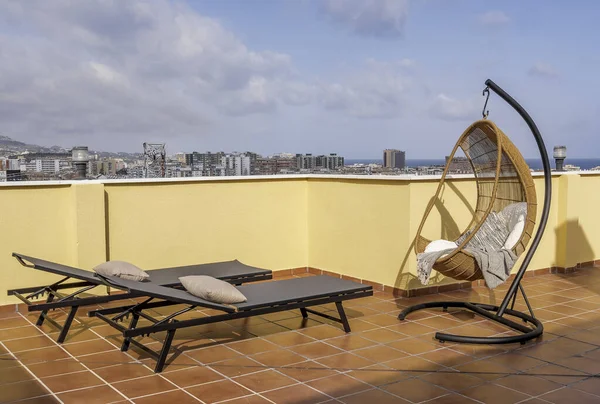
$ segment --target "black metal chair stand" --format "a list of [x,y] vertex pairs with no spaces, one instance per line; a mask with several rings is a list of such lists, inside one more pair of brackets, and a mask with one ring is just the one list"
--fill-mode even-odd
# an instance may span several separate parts
[[[539,244],[547,223],[550,209],[552,185],[551,180],[551,170],[548,155],[541,135],[533,120],[521,105],[489,78],[485,83],[487,87],[486,90],[491,89],[517,111],[527,124],[537,143],[543,164],[545,189],[543,210],[537,231],[530,247],[527,251],[522,263],[511,284],[501,304],[497,306],[479,303],[451,301],[423,303],[406,308],[397,316],[401,320],[405,320],[408,315],[415,311],[431,308],[463,308],[487,319],[503,325],[520,333],[517,335],[489,337],[467,336],[437,332],[434,337],[441,341],[478,344],[502,344],[519,343],[523,344],[530,340],[537,338],[543,334],[543,325],[535,316],[521,282],[527,268]],[[528,308],[529,314],[514,310],[517,295],[520,291]],[[514,321],[506,317],[508,315],[521,319],[524,323]]]

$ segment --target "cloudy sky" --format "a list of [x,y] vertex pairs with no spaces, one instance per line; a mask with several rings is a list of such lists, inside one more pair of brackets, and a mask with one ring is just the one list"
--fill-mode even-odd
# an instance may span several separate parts
[[[553,145],[566,144],[571,157],[600,157],[600,70],[599,31],[600,1],[515,0],[499,2],[428,0],[209,0],[182,1],[0,0],[0,134],[29,143],[69,147],[81,144],[100,151],[141,151],[143,142],[166,142],[168,154],[180,151],[232,151],[324,153],[337,152],[349,158],[380,158],[383,148],[405,149],[409,158],[444,158],[465,127],[482,116],[484,80],[491,78],[521,102],[538,123],[550,152]],[[488,105],[491,118],[504,130],[529,158],[536,155],[535,143],[516,114],[493,94]]]

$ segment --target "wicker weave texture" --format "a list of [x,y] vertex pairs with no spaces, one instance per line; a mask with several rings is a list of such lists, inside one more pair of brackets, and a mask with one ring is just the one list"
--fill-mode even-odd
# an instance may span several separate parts
[[469,234],[454,252],[436,261],[433,268],[445,276],[455,279],[471,281],[484,278],[473,256],[464,251],[464,247],[471,239],[491,212],[499,212],[508,205],[520,202],[527,202],[527,212],[523,233],[513,249],[514,253],[518,256],[524,252],[532,236],[536,220],[537,204],[534,182],[528,166],[520,152],[505,134],[490,119],[482,119],[469,126],[458,140],[449,158],[434,198],[427,207],[416,236],[415,251],[420,254],[431,241],[421,235],[425,223],[441,191],[449,170],[452,159],[460,147],[471,164],[477,183],[477,200],[474,218],[461,235]]

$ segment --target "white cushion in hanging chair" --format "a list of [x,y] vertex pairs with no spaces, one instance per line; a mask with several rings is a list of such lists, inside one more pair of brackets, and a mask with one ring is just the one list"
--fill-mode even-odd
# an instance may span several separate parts
[[504,249],[512,249],[516,244],[519,240],[524,229],[525,223],[525,215],[520,215],[517,220],[507,238],[504,245]]
[[[439,239],[441,240],[435,240],[429,243],[425,249],[424,253],[435,252],[450,249],[456,249],[458,245],[455,242],[447,240]],[[444,254],[440,258],[444,257],[448,254]]]

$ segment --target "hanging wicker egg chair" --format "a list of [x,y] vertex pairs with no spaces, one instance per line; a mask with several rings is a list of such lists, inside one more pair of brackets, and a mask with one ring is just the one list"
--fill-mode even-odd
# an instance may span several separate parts
[[[482,113],[484,119],[474,123],[463,133],[451,154],[434,199],[430,202],[418,230],[415,245],[416,253],[423,252],[430,241],[421,236],[424,224],[440,194],[452,160],[459,147],[463,150],[473,169],[477,185],[477,204],[472,221],[457,241],[458,247],[446,256],[442,256],[433,264],[433,268],[451,278],[462,280],[474,280],[483,278],[483,273],[470,253],[470,241],[475,237],[476,244],[491,235],[487,225],[481,233],[482,226],[492,212],[519,212],[525,206],[523,229],[511,251],[518,256],[524,253],[523,260],[501,303],[497,305],[475,302],[451,300],[423,302],[404,308],[397,317],[403,322],[409,314],[418,310],[440,308],[458,308],[471,312],[497,324],[507,327],[518,334],[510,335],[474,336],[435,332],[435,340],[475,344],[498,344],[525,343],[542,335],[544,327],[540,320],[536,318],[521,281],[545,231],[550,211],[552,191],[551,168],[543,138],[532,118],[519,103],[489,78],[482,95],[490,96],[490,89],[510,105],[523,119],[528,126],[538,146],[543,167],[544,194],[541,212],[535,235],[532,237],[537,212],[536,192],[530,170],[519,151],[499,128],[487,119],[487,98]],[[515,304],[519,291],[522,295],[529,313],[516,310]],[[511,239],[513,235],[512,230],[504,245]],[[499,213],[501,220],[507,219],[503,213]],[[496,228],[491,230],[503,232],[504,229]],[[519,203],[514,209],[509,204]],[[509,316],[523,321],[514,321]],[[513,230],[518,229],[515,223]]]
[[477,203],[473,218],[458,240],[463,240],[454,251],[440,258],[434,264],[432,268],[445,276],[458,280],[473,281],[484,277],[474,257],[463,249],[478,231],[490,212],[499,212],[508,205],[520,202],[527,202],[527,209],[524,228],[520,238],[511,250],[518,256],[524,252],[532,236],[536,218],[537,207],[535,187],[529,168],[522,155],[506,135],[489,119],[485,118],[475,122],[466,129],[456,144],[448,160],[434,198],[429,203],[417,232],[415,247],[416,253],[422,253],[431,241],[420,234],[433,207],[441,192],[453,158],[460,147],[471,165],[477,184]]

